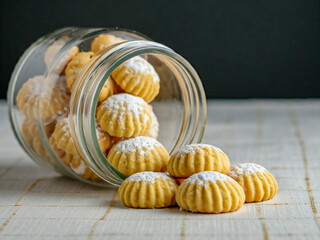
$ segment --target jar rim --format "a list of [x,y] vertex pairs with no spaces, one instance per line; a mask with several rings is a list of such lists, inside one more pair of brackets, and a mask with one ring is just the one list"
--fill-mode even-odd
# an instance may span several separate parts
[[[102,152],[99,146],[95,129],[95,113],[99,95],[106,79],[110,76],[114,69],[127,60],[133,57],[143,54],[155,54],[160,55],[170,60],[172,64],[179,64],[180,70],[185,74],[183,80],[187,92],[184,101],[188,101],[193,107],[192,111],[195,111],[195,117],[189,112],[184,114],[184,126],[188,133],[187,135],[183,134],[183,129],[180,130],[179,140],[170,152],[174,152],[183,145],[201,141],[204,133],[206,118],[206,102],[205,93],[200,78],[189,62],[171,49],[164,45],[152,41],[142,40],[135,40],[121,43],[102,51],[102,53],[87,66],[80,77],[83,81],[78,81],[76,88],[76,92],[72,94],[70,109],[70,114],[74,121],[70,121],[71,130],[79,141],[76,143],[77,147],[84,159],[88,160],[87,164],[93,168],[94,172],[106,181],[114,185],[119,185],[127,176],[121,173],[112,166]],[[100,69],[102,76],[94,78],[94,74]],[[106,177],[106,173],[111,173],[115,176]]]

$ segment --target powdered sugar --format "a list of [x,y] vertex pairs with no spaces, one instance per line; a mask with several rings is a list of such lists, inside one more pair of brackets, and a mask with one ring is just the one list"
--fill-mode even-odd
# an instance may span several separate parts
[[145,114],[145,110],[149,108],[148,104],[141,98],[126,93],[122,93],[120,94],[113,95],[106,99],[102,104],[107,110],[116,114],[120,113],[119,117],[119,121],[122,121],[122,115],[127,113],[129,111],[132,113],[135,118],[140,118],[140,115],[143,114],[144,119],[146,122],[150,120],[149,114]]
[[230,180],[233,181],[233,179],[232,179],[226,175],[217,172],[211,171],[205,171],[203,172],[197,173],[191,176],[185,180],[183,184],[188,183],[195,183],[195,182],[199,185],[205,185],[206,182],[215,182],[219,180],[222,181]]
[[137,56],[130,59],[123,63],[123,67],[124,66],[128,69],[126,73],[128,74],[134,72],[132,73],[137,74],[152,75],[154,83],[155,82],[159,82],[160,80],[158,75],[154,68],[151,64],[141,57],[139,56]]
[[149,137],[139,136],[140,137],[131,138],[127,140],[122,141],[117,144],[116,143],[115,149],[117,149],[119,151],[127,153],[134,152],[139,152],[139,154],[146,154],[151,150],[153,150],[155,146],[161,146],[163,145],[153,138]]
[[258,172],[262,173],[266,171],[267,170],[263,167],[257,164],[251,163],[239,163],[231,167],[229,172],[228,175],[232,177],[236,177],[240,175],[250,175],[254,173]]
[[162,179],[166,179],[174,182],[174,179],[168,175],[164,173],[160,172],[138,172],[140,173],[136,173],[128,177],[125,181],[128,182],[137,182],[144,181],[148,183],[155,183],[155,180],[160,178]]
[[176,153],[177,156],[181,156],[185,154],[194,153],[198,152],[203,151],[203,148],[213,148],[219,151],[220,152],[222,152],[222,150],[218,148],[211,145],[205,144],[192,144],[184,146]]

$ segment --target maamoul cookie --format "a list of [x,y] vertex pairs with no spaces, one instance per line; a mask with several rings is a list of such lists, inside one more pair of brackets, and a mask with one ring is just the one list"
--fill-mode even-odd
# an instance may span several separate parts
[[111,75],[117,84],[126,92],[142,98],[147,102],[150,102],[158,95],[160,87],[160,81],[159,77],[157,73],[151,64],[141,57],[139,55],[128,60],[122,64],[113,71]]
[[[39,129],[35,121],[27,118],[25,118],[22,124],[21,129],[22,134],[28,146],[33,150],[34,150],[37,155],[41,158],[45,160],[47,160],[47,152],[40,134]],[[51,135],[54,129],[55,124],[53,121],[52,123],[45,125],[43,125],[43,130],[45,135],[48,137]]]
[[151,109],[149,105],[141,98],[127,94],[123,93],[111,96],[101,103],[97,109],[97,119],[102,129],[107,132],[112,136],[129,138],[141,135],[151,126]]
[[[78,155],[71,133],[69,119],[68,117],[62,117],[57,119],[57,123],[55,127],[55,129],[52,135],[53,136],[58,147],[63,150],[67,153],[77,156]],[[111,148],[111,140],[109,135],[105,132],[97,125],[97,135],[99,143],[101,150],[105,153],[107,149]]]
[[100,178],[89,169],[86,165],[81,159],[79,155],[74,155],[67,153],[58,147],[53,136],[52,135],[49,139],[49,143],[51,147],[57,158],[61,160],[61,162],[68,166],[71,170],[81,177],[92,180],[93,181],[101,181],[101,178]]
[[151,137],[155,139],[157,139],[159,131],[159,123],[157,118],[153,111],[151,111],[151,123],[150,128],[146,130],[143,134],[143,136],[146,136]]
[[229,170],[230,164],[229,160],[226,154],[221,150],[211,145],[205,144],[191,144],[183,147],[171,156],[170,160],[168,164],[168,171],[171,176],[179,178],[185,178],[190,176],[196,173],[204,171],[216,171],[225,174],[227,174]]
[[70,91],[72,92],[76,84],[76,82],[78,75],[84,68],[91,59],[93,56],[93,52],[80,52],[69,62],[66,68],[65,73],[67,85]]
[[59,59],[57,59],[58,63],[58,64],[55,63],[54,69],[51,69],[51,64],[53,64],[52,60],[53,60],[56,55],[66,43],[65,41],[61,39],[56,41],[48,47],[47,51],[45,53],[44,60],[47,67],[47,69],[49,69],[55,73],[60,74],[64,71],[69,61],[75,56],[79,53],[79,48],[76,46],[74,46],[69,50],[60,55]]
[[103,34],[94,39],[91,45],[91,51],[94,53],[100,52],[102,50],[112,45],[125,41],[125,40],[119,37],[113,36],[115,35],[107,34]]
[[70,97],[70,93],[66,86],[65,77],[56,75],[52,75],[46,78],[43,76],[37,76],[26,81],[21,88],[18,93],[16,98],[17,106],[26,117],[37,121],[38,111],[39,106],[39,113],[41,122],[49,122],[53,121],[56,117],[63,114],[68,110]]
[[118,170],[122,173],[127,175],[131,175],[138,172],[149,171],[158,172],[162,172],[166,171],[167,163],[170,157],[163,145],[153,138],[140,136],[140,137],[131,138],[127,140],[122,141],[114,145],[109,152],[107,156],[108,161]]
[[277,191],[278,187],[277,181],[271,173],[263,167],[257,164],[251,163],[238,163],[230,168],[228,175],[232,178],[239,183],[244,190],[246,197],[246,202],[256,202],[265,201],[273,198]]
[[159,208],[173,206],[175,205],[175,195],[177,186],[173,178],[164,173],[148,172],[141,172],[130,176],[122,183],[118,191],[119,198],[122,203],[127,207],[140,208]]
[[245,195],[243,190],[241,186],[235,181],[231,178],[226,175],[217,172],[211,171],[205,171],[193,175],[185,180],[177,189],[176,198],[177,203],[181,208],[185,210],[194,212],[211,213],[216,213],[231,212],[239,209],[243,204],[245,200]]

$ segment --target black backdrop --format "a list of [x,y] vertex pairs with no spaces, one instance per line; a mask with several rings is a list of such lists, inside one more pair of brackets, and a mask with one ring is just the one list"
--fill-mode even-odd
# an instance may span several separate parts
[[174,1],[170,0],[146,1],[139,0],[129,1],[109,1],[105,0],[75,1],[32,1],[10,0],[1,2],[1,78],[0,97],[4,98],[6,94],[7,84],[14,66],[24,49],[39,37],[61,27],[68,26],[107,27],[121,27],[134,29],[145,34],[154,40],[169,46],[189,60],[198,72],[203,82],[208,97],[227,98],[270,97],[320,97],[320,51],[319,47],[320,39],[320,0],[299,0],[237,1],[212,0],[202,1]]

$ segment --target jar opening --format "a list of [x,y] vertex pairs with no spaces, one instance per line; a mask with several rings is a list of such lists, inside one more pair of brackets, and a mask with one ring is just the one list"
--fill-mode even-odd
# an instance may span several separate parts
[[96,121],[95,116],[99,95],[105,83],[115,69],[120,65],[126,61],[137,56],[145,58],[155,69],[160,76],[161,80],[160,92],[158,96],[151,104],[160,124],[160,129],[158,139],[167,149],[171,154],[184,145],[201,141],[205,125],[206,111],[205,98],[200,79],[192,67],[186,60],[164,45],[149,41],[141,40],[122,43],[105,50],[96,58],[92,62],[82,73],[80,77],[83,81],[78,81],[77,90],[72,96],[71,105],[71,114],[72,118],[71,125],[72,130],[79,140],[77,143],[78,147],[82,152],[80,153],[97,175],[106,181],[115,185],[119,185],[127,176],[121,173],[111,165],[99,147],[98,138],[96,132]]

